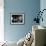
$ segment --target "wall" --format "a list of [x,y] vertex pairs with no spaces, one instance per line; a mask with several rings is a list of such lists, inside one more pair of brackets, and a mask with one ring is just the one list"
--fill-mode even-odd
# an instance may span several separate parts
[[3,0],[0,0],[0,42],[4,41],[4,4]]
[[[40,7],[40,0],[4,0],[4,36],[5,40],[10,41],[17,41],[21,38],[25,36],[30,30],[31,32],[32,26],[32,24],[36,24],[33,22],[34,17],[38,16],[34,13],[38,11],[39,11]],[[18,12],[16,11],[23,12],[24,12],[25,18],[25,24],[23,25],[11,25],[10,22],[10,13],[13,12]]]
[[[42,16],[43,18],[43,23],[41,20],[40,25],[41,25],[46,27],[46,19],[45,21],[46,17],[46,11],[44,11]],[[46,9],[46,0],[41,0],[40,3],[40,7],[41,11],[44,9]]]

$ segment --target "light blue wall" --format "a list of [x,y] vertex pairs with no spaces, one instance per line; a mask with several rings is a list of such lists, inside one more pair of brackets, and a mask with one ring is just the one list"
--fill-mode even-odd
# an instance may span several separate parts
[[[25,34],[27,34],[30,30],[31,32],[32,26],[32,24],[34,24],[33,20],[35,16],[36,17],[35,11],[36,12],[39,8],[40,10],[40,1],[38,0],[4,0],[4,32],[5,38],[4,36],[5,40],[10,41],[17,41],[21,38],[25,36]],[[12,12],[16,12],[17,11],[24,12],[25,16],[25,24],[23,25],[11,25],[10,22],[10,13]]]
[[[41,25],[46,27],[46,10],[43,12],[42,18],[43,16],[43,23],[41,20],[40,25]],[[46,4],[46,0],[41,0],[40,3],[40,10],[43,11],[41,10],[46,9]]]

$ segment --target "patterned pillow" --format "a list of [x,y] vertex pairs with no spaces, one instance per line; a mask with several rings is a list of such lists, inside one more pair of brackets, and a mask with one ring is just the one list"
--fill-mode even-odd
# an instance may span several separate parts
[[32,42],[33,42],[33,34],[32,36],[31,32],[30,32],[26,35],[23,46],[31,46]]

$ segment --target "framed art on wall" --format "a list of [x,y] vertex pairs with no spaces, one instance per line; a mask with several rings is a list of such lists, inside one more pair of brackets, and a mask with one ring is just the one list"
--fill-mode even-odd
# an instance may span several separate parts
[[24,14],[22,13],[12,13],[10,17],[11,19],[11,24],[24,24]]

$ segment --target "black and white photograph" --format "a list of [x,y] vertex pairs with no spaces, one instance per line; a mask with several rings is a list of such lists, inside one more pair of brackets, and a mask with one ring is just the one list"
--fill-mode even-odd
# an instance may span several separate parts
[[24,14],[11,14],[11,24],[24,24]]

